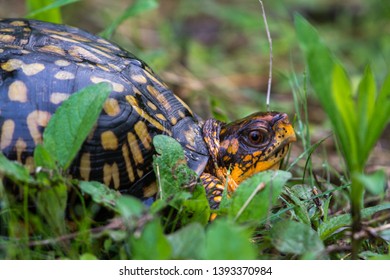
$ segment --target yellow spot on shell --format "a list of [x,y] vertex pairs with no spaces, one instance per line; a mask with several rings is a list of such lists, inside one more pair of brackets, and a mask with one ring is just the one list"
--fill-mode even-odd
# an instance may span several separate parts
[[167,121],[166,120],[165,116],[159,113],[154,115],[159,119],[163,121]]
[[137,140],[134,134],[130,132],[127,135],[127,137],[131,152],[133,156],[133,158],[136,164],[143,164],[144,161],[142,153]]
[[143,118],[153,125],[153,126],[161,131],[162,131],[169,135],[172,135],[171,131],[167,130],[162,124],[149,115],[138,106],[138,103],[134,97],[130,95],[128,95],[127,94],[126,99],[136,112]]
[[177,118],[172,116],[170,119],[170,121],[172,125],[176,125],[177,121]]
[[34,141],[36,145],[42,142],[42,135],[39,129],[39,126],[44,127],[46,127],[50,119],[51,115],[49,112],[36,110],[36,111],[31,112],[27,117],[27,124],[30,134]]
[[38,63],[26,64],[22,61],[17,59],[11,59],[6,62],[1,64],[1,68],[6,71],[10,72],[20,68],[27,76],[30,76],[35,75],[44,70],[45,68],[44,64]]
[[121,110],[119,104],[117,100],[113,98],[108,98],[104,104],[103,110],[107,113],[107,115],[111,116],[115,116],[119,114]]
[[165,85],[163,85],[163,83],[159,81],[156,77],[149,72],[148,71],[144,71],[145,75],[151,80],[155,83],[162,87],[165,87]]
[[91,167],[90,157],[90,153],[83,153],[80,160],[80,175],[83,180],[88,181],[90,177]]
[[5,51],[2,49],[0,49],[0,53],[3,53]]
[[22,102],[23,103],[27,101],[28,100],[27,93],[27,88],[25,84],[21,81],[15,81],[9,85],[8,94],[9,99],[12,101]]
[[61,56],[65,56],[65,52],[61,47],[54,45],[47,45],[40,48],[38,49],[43,52],[44,52],[57,54]]
[[73,39],[61,36],[54,34],[53,34],[49,36],[55,39],[59,39],[57,40],[69,42],[76,44],[80,44],[79,43],[77,40],[73,40]]
[[184,111],[183,113],[180,109],[180,111],[178,111],[179,116],[183,119],[184,117],[185,119],[185,116]]
[[111,182],[112,181],[113,181],[115,190],[116,189],[118,189],[120,185],[119,171],[118,167],[119,166],[115,163],[111,165],[107,164],[104,164],[103,171],[104,176],[103,180],[106,185],[109,186]]
[[118,139],[115,134],[111,131],[106,131],[101,134],[101,143],[104,149],[107,150],[116,150],[118,147]]
[[60,71],[55,74],[55,78],[61,80],[70,80],[75,79],[75,75],[73,73],[66,71]]
[[57,66],[65,67],[70,65],[71,63],[69,61],[60,59],[58,60],[56,60],[55,63]]
[[144,197],[150,197],[157,193],[157,186],[156,182],[152,182],[149,186],[144,187],[143,192]]
[[16,141],[15,146],[17,156],[17,160],[18,162],[22,162],[22,153],[26,150],[27,146],[27,143],[21,138],[20,138]]
[[134,171],[131,164],[129,152],[129,150],[125,143],[122,147],[122,154],[125,161],[127,173],[129,178],[130,182],[134,182],[135,180]]
[[124,90],[124,86],[122,84],[113,82],[113,81],[107,79],[101,78],[94,76],[92,76],[91,79],[92,82],[96,84],[102,82],[107,82],[111,84],[113,88],[113,91],[118,92],[123,92]]
[[1,68],[6,71],[10,72],[20,68],[24,64],[22,60],[16,59],[9,59],[9,60],[3,63],[1,63]]
[[4,34],[0,34],[0,42],[7,43],[11,43],[16,39],[15,36]]
[[10,25],[13,26],[25,26],[26,24],[26,22],[22,21],[14,21],[10,22]]
[[57,105],[58,104],[62,103],[64,101],[69,98],[70,94],[64,93],[55,92],[50,95],[50,102]]
[[151,146],[152,138],[148,132],[148,130],[146,124],[142,121],[138,121],[134,126],[135,131],[138,137],[141,141],[144,147],[149,150],[151,149]]
[[13,120],[5,120],[1,129],[0,144],[0,149],[2,150],[10,145],[13,139],[13,136],[15,128],[15,124]]
[[24,73],[28,76],[32,76],[37,74],[44,70],[45,68],[44,64],[38,63],[34,63],[32,64],[24,64],[22,67]]
[[142,75],[134,75],[130,77],[133,78],[131,79],[138,83],[143,84],[147,83],[147,79]]
[[157,106],[151,102],[149,101],[147,101],[147,103],[148,107],[155,111],[156,109],[157,111]]
[[83,48],[78,46],[72,46],[68,51],[69,54],[74,57],[79,59],[92,61],[97,63],[101,63],[102,62],[101,59],[91,52],[86,49]]

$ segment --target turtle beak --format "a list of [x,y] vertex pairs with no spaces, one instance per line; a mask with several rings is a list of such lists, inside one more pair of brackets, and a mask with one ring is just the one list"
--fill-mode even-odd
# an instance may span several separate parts
[[296,135],[287,115],[288,114],[282,113],[280,113],[273,118],[272,123],[273,127],[277,126],[276,127],[275,131],[281,132],[283,135],[284,141],[283,139],[284,144],[288,144],[297,141]]

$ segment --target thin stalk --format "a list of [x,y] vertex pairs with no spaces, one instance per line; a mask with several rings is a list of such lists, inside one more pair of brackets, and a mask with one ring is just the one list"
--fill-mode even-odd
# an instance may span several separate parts
[[364,187],[359,180],[355,179],[355,176],[352,176],[351,193],[350,191],[351,208],[352,228],[351,243],[352,247],[351,254],[351,259],[358,259],[358,255],[360,248],[361,244],[361,240],[358,236],[359,232],[362,230],[361,215],[362,202],[363,202]]

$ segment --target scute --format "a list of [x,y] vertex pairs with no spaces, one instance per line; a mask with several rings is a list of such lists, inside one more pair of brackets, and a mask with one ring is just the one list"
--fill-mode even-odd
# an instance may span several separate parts
[[[32,20],[9,19],[0,21],[0,136],[12,130],[12,137],[2,137],[1,151],[9,158],[23,162],[30,161],[35,146],[40,142],[43,131],[50,117],[68,96],[91,84],[105,81],[113,84],[113,90],[103,109],[96,125],[70,168],[70,172],[73,176],[86,180],[97,180],[134,195],[143,196],[146,189],[154,179],[151,161],[154,150],[151,142],[154,135],[167,134],[177,138],[185,148],[187,156],[192,157],[199,153],[201,157],[191,164],[198,173],[202,171],[207,162],[207,149],[202,139],[199,120],[165,85],[150,69],[147,65],[132,54],[101,38],[76,28]],[[186,134],[193,137],[183,138],[182,128],[186,128]],[[24,90],[15,90],[16,86]],[[148,187],[147,193],[152,193]]]

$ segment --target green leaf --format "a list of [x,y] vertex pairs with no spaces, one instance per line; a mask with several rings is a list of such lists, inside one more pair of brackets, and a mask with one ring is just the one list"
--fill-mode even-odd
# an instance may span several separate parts
[[103,31],[102,31],[99,35],[105,38],[110,38],[115,31],[118,27],[121,24],[126,20],[131,17],[134,17],[140,14],[149,10],[154,9],[158,7],[158,1],[154,0],[137,0],[130,6],[118,17]]
[[238,260],[255,259],[256,255],[254,247],[250,241],[251,235],[251,231],[244,227],[238,225],[230,220],[220,219],[216,219],[208,228],[206,234],[206,244],[205,259],[224,260]]
[[56,23],[60,23],[62,22],[61,11],[59,8],[55,8],[55,7],[47,9],[46,7],[48,6],[52,6],[52,4],[54,0],[26,0],[26,4],[27,14],[35,19],[52,22]]
[[169,201],[169,205],[179,209],[183,201],[191,197],[192,188],[188,187],[197,185],[197,177],[195,172],[188,167],[182,147],[176,140],[168,136],[162,135],[158,135],[153,138],[153,144],[156,150],[159,155],[154,156],[153,166],[156,175],[159,188],[159,195],[160,199]]
[[333,124],[337,136],[341,142],[343,152],[349,166],[350,168],[360,161],[356,158],[359,154],[358,149],[358,138],[357,133],[359,129],[357,126],[357,118],[356,109],[353,100],[351,85],[346,74],[344,69],[341,64],[335,62],[332,77],[332,96],[327,99],[335,104],[336,110],[332,111],[327,111],[327,115],[334,115],[335,119]]
[[[335,217],[330,218],[328,221],[321,224],[319,228],[318,229],[318,233],[321,239],[325,241],[326,240],[330,237],[338,230],[343,227],[349,227],[352,221],[351,216],[350,214],[342,214],[344,215],[339,215]],[[379,205],[363,209],[361,213],[362,218],[367,218],[380,211],[390,209],[390,203],[384,203]]]
[[272,244],[276,247],[277,250],[283,253],[288,253],[301,255],[309,253],[316,254],[320,253],[325,247],[315,231],[308,225],[300,223],[293,221],[283,221],[274,225],[271,231]]
[[[294,212],[300,221],[305,224],[310,225],[311,225],[311,222],[309,214],[307,210],[307,208],[304,202],[296,195],[294,190],[290,190],[286,188],[283,193],[287,196],[286,198],[290,201],[292,205],[290,205],[294,208]],[[302,185],[298,185],[298,189],[300,186],[304,191],[304,187]]]
[[29,170],[24,166],[23,166],[17,162],[13,162],[8,159],[0,152],[0,177],[4,176],[16,183],[28,183],[33,182],[33,178],[31,176],[30,178]]
[[[370,67],[367,66],[364,73],[363,77],[359,84],[358,90],[357,107],[357,111],[359,112],[358,117],[358,121],[360,129],[358,131],[360,146],[365,146],[364,144],[366,140],[366,136],[369,128],[369,121],[375,113],[375,109],[376,89],[375,79],[372,72]],[[370,151],[371,147],[369,149],[365,149],[366,153]],[[368,155],[364,155],[363,158],[367,158]]]
[[130,196],[120,196],[116,201],[116,207],[121,216],[128,220],[141,217],[145,211],[145,207],[140,200],[134,197]]
[[[228,213],[229,217],[235,219],[239,222],[257,221],[258,222],[266,217],[273,204],[281,193],[283,186],[291,176],[291,173],[285,171],[277,170],[278,171],[268,170],[270,171],[261,172],[242,182],[235,192],[232,197],[232,203]],[[259,187],[263,182],[266,186],[258,192]]]
[[200,224],[195,222],[190,224],[171,234],[167,236],[173,250],[172,255],[172,259],[200,259],[204,256],[205,250],[205,241],[206,241],[204,228]]
[[49,152],[58,163],[61,168],[66,169],[69,167],[98,118],[102,109],[104,103],[111,91],[111,85],[107,83],[102,83],[89,86],[72,95],[66,100],[62,104],[51,118],[43,135],[45,149]]
[[210,208],[208,200],[206,196],[206,191],[201,184],[196,185],[191,198],[184,200],[181,209],[179,213],[181,222],[184,225],[195,222],[205,225],[209,222],[210,216]]
[[57,23],[61,23],[62,21],[61,12],[59,8],[62,6],[73,3],[79,0],[56,0],[58,1],[52,0],[27,0],[26,3],[28,14],[25,16],[28,18],[33,18],[46,21]]
[[99,182],[93,181],[80,181],[79,186],[83,193],[91,196],[93,201],[99,204],[101,204],[109,208],[113,208],[116,204],[117,199],[120,197],[120,193],[115,190],[111,189],[105,185]]
[[55,159],[53,158],[52,154],[50,154],[42,144],[39,144],[35,147],[34,152],[34,162],[36,167],[41,167],[53,170],[57,168]]
[[90,253],[85,253],[80,256],[80,260],[98,260],[98,259],[94,254]]
[[357,179],[361,182],[370,193],[374,195],[384,195],[384,194],[386,190],[386,186],[387,176],[384,170],[377,170],[377,171],[371,174],[356,174]]
[[65,212],[67,203],[68,191],[66,185],[61,184],[40,190],[37,194],[36,204],[38,211],[41,216],[45,218],[49,225],[56,235],[65,233]]
[[172,254],[172,249],[170,244],[163,232],[163,229],[158,219],[154,219],[154,220],[146,224],[142,232],[140,237],[132,236],[130,238],[131,250],[134,259],[149,260],[156,260],[169,259]]

